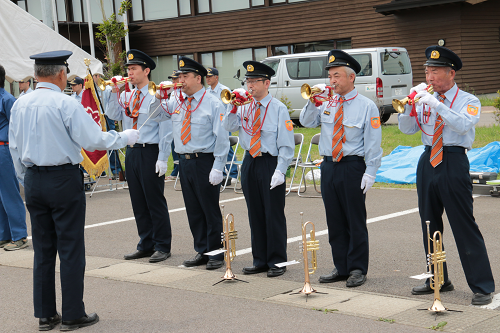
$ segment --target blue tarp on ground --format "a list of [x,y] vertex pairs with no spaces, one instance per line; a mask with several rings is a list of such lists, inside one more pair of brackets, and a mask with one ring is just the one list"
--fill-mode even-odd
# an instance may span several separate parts
[[[399,146],[394,149],[390,154],[382,158],[382,163],[377,173],[376,181],[381,182],[401,184],[416,183],[416,167],[419,159],[424,150],[424,145],[415,147]],[[470,171],[477,172],[498,172],[500,168],[500,142],[496,141],[489,144],[484,147],[472,149],[467,153],[470,163]]]

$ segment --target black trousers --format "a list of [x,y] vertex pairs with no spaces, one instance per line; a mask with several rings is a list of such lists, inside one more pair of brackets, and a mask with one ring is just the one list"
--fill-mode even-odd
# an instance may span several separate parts
[[[186,159],[185,154],[179,154],[179,170],[183,196],[190,228],[194,241],[194,247],[195,251],[202,254],[208,252],[222,248],[221,238],[221,234],[223,230],[222,219],[222,215],[219,207],[220,185],[214,186],[209,182],[209,175],[214,162],[214,156],[210,153],[198,153],[198,157],[193,156],[189,159]],[[211,256],[212,259],[223,260],[223,254],[219,254],[215,256]]]
[[62,294],[62,320],[72,320],[77,319],[85,315],[85,309],[83,301],[85,260],[84,229],[86,204],[83,182],[83,173],[79,170],[78,165],[67,165],[65,169],[55,170],[46,170],[33,167],[28,169],[25,176],[25,195],[26,205],[30,215],[32,230],[32,240],[34,251],[33,286],[34,298],[34,315],[38,318],[46,318],[56,315],[55,267],[57,252],[60,259],[60,274]]
[[347,275],[355,269],[361,270],[363,274],[367,274],[369,259],[369,251],[368,232],[366,223],[367,217],[365,203],[365,196],[360,186],[366,166],[363,158],[358,156],[344,156],[340,162],[324,161],[321,165],[321,188],[323,201],[325,207],[329,238],[332,251],[333,262],[340,275]]
[[241,168],[242,189],[244,194],[247,206],[251,233],[251,240],[253,260],[253,265],[259,267],[267,266],[271,268],[276,266],[275,264],[288,261],[286,252],[287,238],[286,220],[284,212],[285,202],[286,182],[270,190],[270,184],[277,165],[277,157],[267,154],[254,158],[247,152]]
[[164,194],[164,175],[160,177],[155,172],[155,167],[158,156],[159,149],[157,144],[151,144],[144,147],[127,148],[126,159],[125,163],[126,167],[126,175],[128,183],[132,206],[140,240],[137,246],[137,250],[146,251],[154,250],[165,252],[170,252],[171,248],[171,227],[167,203]]
[[[469,286],[474,293],[489,293],[494,292],[495,287],[491,269],[483,237],[474,219],[473,211],[472,185],[469,173],[469,161],[462,147],[444,147],[443,160],[435,169],[430,163],[430,147],[426,147],[418,162],[417,173],[418,204],[420,213],[425,253],[428,254],[427,230],[426,221],[430,221],[430,237],[438,230],[443,233],[443,225],[442,214],[445,209],[456,243],[463,269]],[[447,266],[444,262],[444,280],[448,279]],[[443,239],[447,239],[443,234]]]

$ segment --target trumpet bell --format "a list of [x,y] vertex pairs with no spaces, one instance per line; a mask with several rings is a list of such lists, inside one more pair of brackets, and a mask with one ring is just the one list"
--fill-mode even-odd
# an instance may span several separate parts
[[305,83],[301,86],[301,96],[305,99],[310,99],[312,95],[323,92],[323,91],[317,88],[311,88],[309,84]]
[[[408,97],[406,97],[400,100],[396,99],[393,99],[392,104],[394,109],[399,113],[404,113],[405,111],[405,105],[409,103],[411,99]],[[432,84],[427,90],[430,94],[433,94],[434,93]],[[421,98],[417,98],[413,101],[416,102]]]
[[221,99],[224,104],[229,104],[234,99],[234,95],[232,94],[230,90],[226,89],[224,89],[221,93]]
[[148,90],[149,94],[154,96],[156,94],[157,88],[156,84],[152,81],[149,81],[148,86]]
[[107,85],[105,80],[101,78],[100,78],[97,80],[97,84],[100,89],[100,90],[104,91],[106,87],[106,85]]

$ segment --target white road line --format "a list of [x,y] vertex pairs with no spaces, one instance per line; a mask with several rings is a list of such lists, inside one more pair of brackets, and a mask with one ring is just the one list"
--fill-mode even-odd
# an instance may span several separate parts
[[499,307],[500,307],[500,294],[495,294],[493,298],[492,303],[491,303],[487,305],[479,306],[480,308],[489,309],[495,309]]

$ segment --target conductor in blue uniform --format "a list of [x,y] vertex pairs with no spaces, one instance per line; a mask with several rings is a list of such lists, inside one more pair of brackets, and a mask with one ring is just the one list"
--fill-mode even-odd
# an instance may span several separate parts
[[[34,71],[38,84],[35,91],[17,100],[12,109],[9,133],[10,150],[18,177],[25,185],[25,201],[31,218],[34,255],[33,283],[34,301],[34,316],[39,319],[39,330],[51,330],[62,320],[61,331],[72,330],[95,324],[100,318],[94,313],[87,316],[83,302],[85,257],[84,233],[86,200],[84,192],[83,175],[79,168],[79,163],[83,160],[81,148],[91,151],[98,150],[117,149],[136,142],[140,134],[136,130],[102,132],[100,128],[86,112],[80,102],[62,93],[67,83],[68,64],[66,60],[73,54],[69,51],[52,51],[31,56],[35,61]],[[56,309],[55,272],[56,254],[60,259],[60,272],[62,295],[62,319]]]
[[254,61],[247,61],[242,64],[247,69],[245,82],[254,99],[254,104],[239,107],[235,113],[228,111],[225,116],[223,122],[225,129],[229,131],[239,131],[241,145],[246,151],[241,170],[242,180],[242,187],[247,205],[251,234],[253,266],[243,268],[244,274],[253,274],[267,271],[267,277],[276,277],[285,273],[287,267],[279,267],[275,264],[287,261],[286,247],[287,241],[286,219],[284,214],[286,185],[285,180],[285,173],[293,157],[295,145],[294,141],[293,126],[286,106],[268,92],[271,77],[275,74],[274,70],[267,65]]
[[359,93],[354,85],[356,74],[362,69],[355,59],[342,50],[331,50],[328,55],[326,69],[335,94],[335,103],[324,102],[318,107],[309,100],[300,115],[300,123],[306,127],[316,127],[321,125],[319,148],[320,155],[324,156],[321,166],[321,190],[326,213],[329,237],[335,269],[329,274],[320,276],[319,282],[324,283],[346,280],[346,287],[356,287],[365,284],[369,261],[369,250],[366,207],[365,203],[366,193],[374,184],[376,173],[381,163],[382,152],[379,111],[374,102]]
[[[410,115],[412,106],[406,106],[405,113],[399,115],[399,129],[406,134],[414,134],[422,130],[421,139],[426,148],[418,162],[416,174],[419,211],[421,219],[425,253],[429,253],[426,221],[430,221],[430,231],[431,237],[437,230],[443,233],[443,223],[442,214],[445,209],[455,239],[457,248],[468,285],[474,294],[471,301],[472,305],[484,305],[492,302],[495,285],[485,243],[473,214],[472,185],[469,172],[470,167],[466,152],[471,149],[475,136],[475,126],[480,119],[481,104],[477,97],[459,89],[454,80],[456,72],[462,68],[462,61],[454,52],[444,47],[430,45],[425,52],[428,61],[424,64],[427,83],[422,83],[410,90],[419,92],[414,98],[420,98],[416,110],[420,127],[415,118]],[[433,293],[428,279],[425,284],[412,288],[412,294],[417,295]],[[441,292],[455,289],[448,277],[447,262],[444,262],[444,283],[441,287]],[[426,89],[427,84],[432,84],[434,93],[430,94]]]

